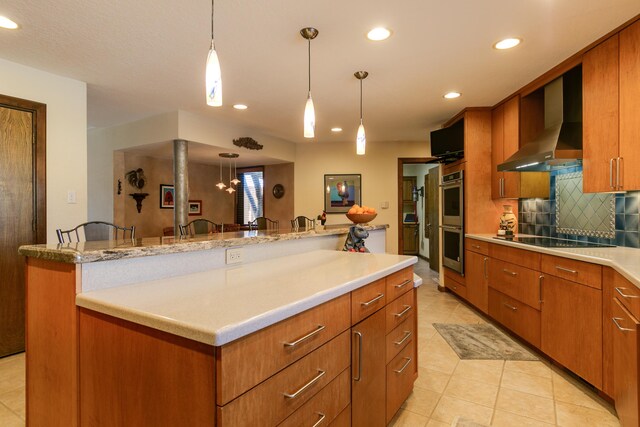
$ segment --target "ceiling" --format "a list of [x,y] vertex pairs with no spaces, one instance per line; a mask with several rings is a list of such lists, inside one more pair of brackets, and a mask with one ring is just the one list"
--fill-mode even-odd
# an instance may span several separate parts
[[[640,12],[639,0],[406,0],[398,1],[366,0],[262,0],[217,0],[214,32],[223,75],[224,107],[206,107],[204,92],[204,69],[210,42],[210,2],[206,0],[177,1],[173,0],[3,0],[0,11],[22,25],[19,31],[0,30],[0,57],[88,83],[88,127],[106,127],[180,109],[225,120],[294,142],[309,143],[302,136],[302,120],[307,91],[307,43],[298,33],[301,28],[314,25],[320,33],[312,43],[312,93],[316,109],[316,141],[354,141],[357,127],[359,86],[353,72],[366,69],[370,75],[364,82],[364,120],[369,141],[427,140],[429,132],[466,106],[492,105],[598,38]],[[393,30],[393,36],[384,42],[371,42],[364,37],[368,30],[381,24]],[[525,41],[512,51],[496,51],[491,44],[507,36],[521,37]],[[444,100],[441,95],[453,89],[464,95],[456,100]],[[238,112],[231,107],[235,103],[246,103],[250,109]],[[345,131],[333,135],[329,129],[337,125]]]

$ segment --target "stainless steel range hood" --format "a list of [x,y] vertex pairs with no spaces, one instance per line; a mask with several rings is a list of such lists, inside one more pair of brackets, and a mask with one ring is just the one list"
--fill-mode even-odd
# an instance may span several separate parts
[[582,67],[576,67],[544,87],[544,111],[545,129],[532,141],[524,145],[503,163],[497,166],[498,171],[549,171],[552,166],[575,163],[582,158]]

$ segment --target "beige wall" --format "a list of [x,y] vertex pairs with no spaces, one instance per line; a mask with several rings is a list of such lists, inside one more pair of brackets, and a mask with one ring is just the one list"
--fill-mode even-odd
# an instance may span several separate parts
[[[367,154],[359,157],[355,153],[355,143],[317,143],[301,144],[297,146],[295,169],[295,186],[294,209],[296,215],[304,215],[312,218],[320,214],[324,206],[324,174],[362,174],[362,201],[364,205],[375,207],[379,213],[373,224],[389,224],[386,242],[387,252],[397,253],[398,237],[398,226],[397,222],[398,204],[397,159],[401,157],[427,157],[430,152],[429,142],[371,142],[367,144]],[[344,214],[327,214],[327,224],[337,224],[349,222]],[[382,202],[388,202],[389,209],[380,208]]]
[[[265,216],[271,219],[278,220],[281,228],[287,228],[290,224],[290,220],[295,217],[294,212],[294,163],[284,163],[286,164],[270,165],[264,167],[264,204]],[[280,199],[274,198],[272,190],[274,185],[281,184],[286,189],[284,194]]]
[[[10,96],[47,104],[46,179],[47,217],[47,242],[58,242],[54,231],[58,228],[70,228],[87,220],[87,154],[86,83],[63,77],[0,59],[0,93]],[[76,192],[77,204],[67,204],[67,194],[69,190]]]

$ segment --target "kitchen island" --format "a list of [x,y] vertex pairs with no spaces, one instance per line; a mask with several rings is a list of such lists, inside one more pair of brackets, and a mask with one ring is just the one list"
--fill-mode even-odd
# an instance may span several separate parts
[[[385,425],[410,393],[417,374],[417,313],[414,287],[420,284],[411,271],[417,258],[387,254],[359,254],[323,249],[285,255],[278,241],[267,244],[271,258],[206,269],[197,264],[191,271],[161,276],[151,268],[162,263],[138,264],[143,259],[163,258],[165,269],[178,266],[185,253],[179,242],[165,247],[165,253],[135,257],[120,247],[117,259],[111,258],[109,245],[90,249],[105,252],[106,261],[92,254],[89,262],[68,262],[68,253],[57,253],[67,261],[57,261],[54,247],[22,247],[21,252],[27,255],[27,421],[29,425],[280,425],[313,424],[321,419],[340,425]],[[215,248],[187,252],[199,259],[220,257]],[[109,268],[92,268],[87,275],[84,268],[110,262]],[[81,252],[72,259],[81,261],[86,253]],[[133,274],[135,281],[121,279]],[[131,250],[144,252],[143,245]]]

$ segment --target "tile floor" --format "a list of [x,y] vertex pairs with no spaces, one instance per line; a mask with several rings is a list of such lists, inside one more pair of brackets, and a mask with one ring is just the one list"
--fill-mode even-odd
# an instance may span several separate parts
[[[480,361],[460,360],[456,354],[432,327],[432,323],[478,323],[487,321],[450,294],[437,291],[437,285],[427,263],[421,260],[415,269],[425,282],[419,290],[419,376],[412,394],[392,422],[394,426],[446,427],[458,416],[486,425],[499,426],[619,426],[615,413],[610,405],[600,399],[583,385],[563,372],[543,361],[539,362],[527,362],[484,360]],[[25,362],[24,353],[0,359],[0,427],[24,427],[25,409]]]
[[612,406],[598,397],[582,383],[546,361],[461,360],[433,327],[431,323],[483,323],[488,321],[451,294],[437,291],[437,275],[430,271],[427,262],[420,260],[414,271],[423,278],[424,284],[418,290],[419,322],[418,359],[419,375],[412,394],[392,422],[392,426],[441,427],[449,426],[457,416],[488,426],[556,426],[581,427],[620,426]]

